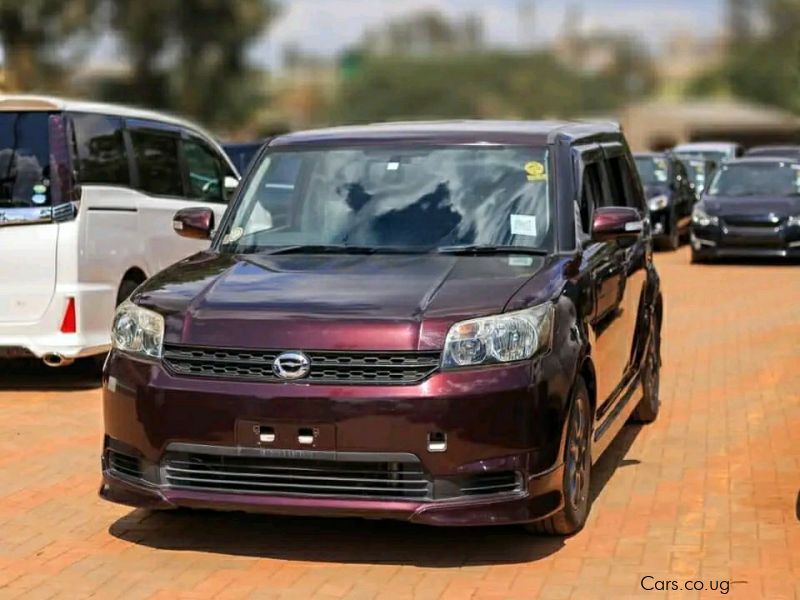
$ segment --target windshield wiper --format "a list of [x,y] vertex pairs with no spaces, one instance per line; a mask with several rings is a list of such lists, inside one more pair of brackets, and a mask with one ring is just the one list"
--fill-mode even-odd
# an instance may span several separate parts
[[390,246],[364,246],[333,244],[319,244],[301,245],[293,245],[273,247],[255,246],[247,246],[241,249],[236,253],[262,253],[268,255],[295,254],[359,254],[363,255],[380,254],[420,254],[425,251],[412,247]]
[[545,250],[536,248],[505,245],[459,245],[455,246],[444,246],[436,249],[436,253],[459,255],[487,255],[510,254],[520,254],[540,256],[546,256],[550,253]]

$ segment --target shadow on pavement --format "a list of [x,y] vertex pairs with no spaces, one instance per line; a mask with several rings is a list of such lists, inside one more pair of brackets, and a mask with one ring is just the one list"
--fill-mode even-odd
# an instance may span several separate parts
[[93,360],[80,360],[68,366],[55,368],[48,367],[38,360],[32,359],[15,359],[11,360],[0,360],[0,391],[21,390],[35,391],[92,389],[99,387],[101,383],[99,370]]
[[[529,535],[520,527],[437,528],[400,522],[357,519],[330,519],[184,510],[152,512],[138,508],[114,522],[109,529],[111,535],[129,542],[160,549],[202,551],[220,554],[271,558],[285,560],[349,563],[407,564],[428,567],[535,562],[556,552],[564,545],[563,539]],[[595,500],[617,468],[639,462],[623,459],[642,426],[627,425],[620,434],[594,467],[590,496]]]

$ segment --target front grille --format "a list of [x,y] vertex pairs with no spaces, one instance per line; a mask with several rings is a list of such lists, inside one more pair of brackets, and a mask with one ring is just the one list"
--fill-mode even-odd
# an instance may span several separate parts
[[111,470],[125,476],[142,479],[142,469],[141,462],[138,458],[118,452],[114,450],[108,450],[108,463]]
[[746,215],[739,216],[729,216],[723,217],[723,221],[727,225],[735,227],[760,228],[776,228],[780,226],[784,219],[770,216]]
[[[312,383],[373,384],[410,384],[420,382],[437,370],[440,356],[438,352],[387,352],[309,351],[310,369],[308,376],[298,381]],[[192,376],[266,381],[284,381],[273,373],[273,362],[282,351],[276,350],[213,348],[173,345],[165,345],[163,355],[164,364],[175,374]]]
[[469,476],[462,481],[460,487],[461,494],[466,495],[482,495],[507,492],[519,491],[521,488],[521,480],[517,473],[512,471],[504,472],[491,472]]
[[374,462],[229,456],[183,453],[168,453],[163,465],[164,482],[174,488],[234,493],[251,493],[324,497],[352,497],[415,500],[426,500],[432,498],[432,483],[418,462]]

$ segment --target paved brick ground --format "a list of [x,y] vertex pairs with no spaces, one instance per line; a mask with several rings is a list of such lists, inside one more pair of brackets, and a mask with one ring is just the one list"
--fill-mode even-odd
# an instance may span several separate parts
[[353,520],[295,519],[208,513],[151,514],[101,502],[96,496],[101,429],[100,394],[94,382],[82,371],[8,370],[0,373],[0,597],[259,598],[517,598],[718,597],[721,591],[644,591],[639,584],[644,575],[680,582],[738,580],[728,598],[800,598],[800,307],[800,267],[775,265],[689,266],[687,251],[657,256],[666,292],[662,417],[646,429],[628,426],[594,473],[594,507],[585,531],[565,541],[531,537],[513,528],[446,530],[401,524]]

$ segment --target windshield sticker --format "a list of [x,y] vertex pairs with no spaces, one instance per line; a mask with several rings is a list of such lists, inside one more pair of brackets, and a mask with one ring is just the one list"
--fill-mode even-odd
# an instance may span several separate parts
[[512,214],[510,217],[510,226],[512,235],[537,236],[537,229],[536,216]]
[[510,256],[508,259],[509,266],[516,267],[530,267],[533,262],[533,258],[529,256]]
[[396,171],[399,169],[400,163],[395,161],[391,161],[393,162],[388,162],[386,168],[387,171]]
[[37,184],[33,186],[33,192],[36,194],[45,194],[47,190],[46,186],[42,184]]
[[45,203],[47,199],[45,194],[35,194],[31,196],[31,201],[35,204],[40,205]]
[[540,162],[534,161],[530,161],[524,165],[524,169],[526,173],[528,181],[542,181],[547,179],[544,165]]

